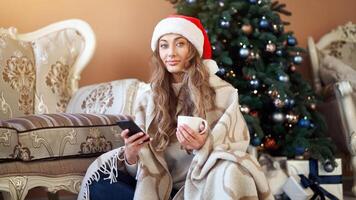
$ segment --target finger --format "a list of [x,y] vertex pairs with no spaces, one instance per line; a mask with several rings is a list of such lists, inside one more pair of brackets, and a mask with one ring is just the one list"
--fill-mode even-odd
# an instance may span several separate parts
[[190,127],[186,125],[181,125],[183,126],[178,127],[181,128],[181,131],[186,137],[187,138],[191,140],[192,139],[196,139],[197,132],[196,134],[195,131],[193,131]]
[[182,144],[184,146],[186,143],[185,139],[182,137],[182,135],[181,131],[178,130],[176,136],[177,134],[177,138],[180,144]]
[[138,132],[140,133],[137,133],[131,136],[127,139],[127,143],[132,143],[136,140],[146,134],[142,132]]
[[196,132],[194,130],[190,128],[187,124],[183,124],[179,127],[182,127],[185,131],[193,133]]
[[144,135],[133,142],[132,145],[140,145],[144,143],[149,142],[151,139],[148,134],[146,134]]
[[123,139],[127,139],[128,137],[129,130],[127,129],[124,130],[120,133],[122,134],[120,134]]
[[197,134],[198,138],[196,141],[196,145],[195,143],[194,149],[200,149],[205,143],[208,136],[207,134],[199,134],[198,135]]
[[196,134],[194,130],[189,127],[188,125],[184,124],[180,127],[183,128],[184,132],[185,132],[191,136],[193,138],[195,138],[197,134]]
[[179,130],[178,129],[177,127],[176,136],[177,138],[179,143],[183,142],[181,141],[181,137],[180,134],[181,134]]
[[179,127],[179,128],[181,132],[181,136],[183,139],[183,141],[187,144],[188,144],[192,143],[194,139],[190,136],[188,132],[186,131],[181,127]]

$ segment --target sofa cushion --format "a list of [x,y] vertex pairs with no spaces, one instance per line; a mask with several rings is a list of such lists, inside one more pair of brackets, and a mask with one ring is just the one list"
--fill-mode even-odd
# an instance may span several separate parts
[[16,161],[10,162],[1,163],[0,177],[18,176],[20,174],[23,176],[44,176],[51,177],[71,175],[84,175],[88,167],[97,157],[93,157],[89,158],[72,158],[56,160],[54,163],[53,160],[45,160],[29,162]]
[[35,77],[35,65],[33,51],[31,44],[32,43],[20,41],[16,39],[16,29],[12,28],[8,29],[0,29],[0,119],[5,119],[18,116],[33,114],[34,110],[33,103],[34,105]]
[[[16,130],[18,140],[18,144],[12,149],[12,153],[8,157],[25,161],[50,158],[57,158],[79,156],[98,155],[124,144],[120,136],[121,129],[115,123],[121,119],[127,119],[130,117],[123,115],[111,115],[89,114],[75,114],[61,113],[59,114],[53,114],[33,115],[9,119],[3,122],[0,128],[8,130],[9,129]],[[0,145],[0,150],[2,153],[2,148]]]
[[81,53],[84,44],[84,40],[75,29],[64,29],[57,32],[54,32],[39,38],[33,41],[33,49],[36,60],[36,87],[35,110],[35,114],[53,113],[64,112],[71,97],[74,91],[72,82],[80,77],[74,77],[74,70],[80,70],[73,67],[79,54]]
[[16,147],[18,145],[18,141],[17,132],[15,129],[9,127],[11,126],[5,122],[1,120],[0,121],[0,161],[9,160],[13,160],[13,151]]
[[69,113],[86,113],[109,114],[121,113],[125,114],[132,115],[133,111],[133,105],[137,95],[137,92],[140,86],[140,81],[136,79],[123,79],[104,83],[96,84],[82,87],[74,94],[68,105],[66,112]]

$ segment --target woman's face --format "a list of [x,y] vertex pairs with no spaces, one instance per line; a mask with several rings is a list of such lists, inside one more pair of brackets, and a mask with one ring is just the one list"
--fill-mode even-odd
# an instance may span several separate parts
[[167,34],[163,36],[162,36],[159,41],[159,52],[160,58],[166,67],[166,68],[173,76],[174,81],[176,82],[180,82],[184,71],[187,65],[186,63],[188,62],[189,46],[188,40],[182,36],[178,34]]

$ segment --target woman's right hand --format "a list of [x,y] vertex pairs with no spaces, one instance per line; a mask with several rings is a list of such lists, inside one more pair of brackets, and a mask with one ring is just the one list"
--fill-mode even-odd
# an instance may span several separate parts
[[150,141],[149,135],[145,133],[141,132],[135,134],[131,136],[129,136],[129,131],[130,130],[126,129],[121,132],[121,136],[124,140],[125,146],[125,154],[126,162],[131,165],[136,163],[138,158],[138,153],[139,151],[143,146],[146,142],[146,140]]

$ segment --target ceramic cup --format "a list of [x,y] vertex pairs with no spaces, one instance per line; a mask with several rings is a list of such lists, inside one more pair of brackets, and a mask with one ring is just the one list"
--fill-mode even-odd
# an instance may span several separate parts
[[198,133],[200,132],[199,130],[200,125],[203,123],[205,128],[203,131],[201,131],[203,134],[207,129],[208,125],[207,121],[199,117],[185,116],[181,116],[183,115],[179,116],[178,115],[178,120],[177,122],[178,126],[184,124],[188,125],[191,129]]

